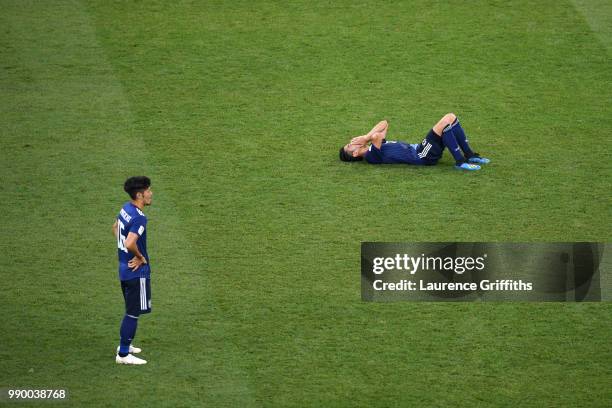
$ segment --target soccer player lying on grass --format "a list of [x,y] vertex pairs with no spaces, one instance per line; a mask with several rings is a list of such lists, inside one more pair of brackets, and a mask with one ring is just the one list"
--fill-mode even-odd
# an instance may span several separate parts
[[386,135],[388,128],[388,121],[381,121],[366,135],[355,137],[347,144],[340,149],[339,156],[341,161],[357,161],[365,159],[369,164],[383,164],[402,163],[418,165],[435,165],[441,157],[445,146],[449,149],[455,160],[457,169],[472,171],[481,169],[480,164],[488,164],[490,160],[474,153],[468,144],[468,140],[455,114],[449,112],[432,128],[420,144],[410,144],[399,141],[386,141]]

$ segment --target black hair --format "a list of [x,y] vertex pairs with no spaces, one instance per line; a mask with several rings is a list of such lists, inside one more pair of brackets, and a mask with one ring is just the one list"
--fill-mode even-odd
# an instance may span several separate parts
[[339,152],[339,156],[340,160],[346,162],[359,161],[363,160],[363,157],[354,157],[350,154],[348,153],[344,150],[344,146],[342,146]]
[[151,184],[151,180],[145,176],[134,176],[136,177],[131,177],[126,180],[124,184],[124,191],[129,194],[129,195],[134,201],[138,192],[142,192],[149,188]]

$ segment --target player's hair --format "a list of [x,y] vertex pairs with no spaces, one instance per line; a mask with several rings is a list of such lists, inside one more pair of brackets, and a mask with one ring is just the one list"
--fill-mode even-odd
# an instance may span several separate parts
[[344,150],[344,146],[342,146],[339,152],[339,156],[340,160],[346,162],[359,161],[363,160],[363,157],[354,157],[350,154],[348,153]]
[[151,180],[145,176],[134,176],[136,177],[131,177],[126,180],[124,184],[124,191],[129,194],[129,195],[134,201],[138,192],[142,192],[149,188],[151,184]]

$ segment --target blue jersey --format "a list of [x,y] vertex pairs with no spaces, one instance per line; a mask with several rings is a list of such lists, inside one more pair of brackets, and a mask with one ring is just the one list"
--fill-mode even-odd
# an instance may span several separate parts
[[[140,209],[130,202],[127,202],[122,208],[117,216],[118,230],[118,248],[119,270],[119,279],[123,281],[138,278],[150,279],[150,267],[146,244],[146,231],[147,219],[144,213]],[[147,264],[141,266],[134,272],[128,266],[128,262],[135,256],[125,248],[125,241],[130,231],[138,235],[137,246],[141,253],[147,261]]]
[[365,159],[368,163],[375,164],[385,164],[402,163],[418,165],[422,165],[426,164],[419,156],[417,150],[418,144],[409,144],[398,141],[384,141],[380,148],[380,149],[372,144],[369,148],[365,155]]

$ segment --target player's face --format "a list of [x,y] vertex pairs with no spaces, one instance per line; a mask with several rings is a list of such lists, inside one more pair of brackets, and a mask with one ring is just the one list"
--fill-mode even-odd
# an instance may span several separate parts
[[150,187],[145,190],[144,190],[142,194],[143,200],[144,205],[146,206],[151,205],[152,200],[152,196],[153,194],[150,188]]
[[368,149],[368,147],[363,145],[348,143],[349,144],[345,145],[344,150],[349,154],[350,154],[354,157],[360,157],[364,155]]

